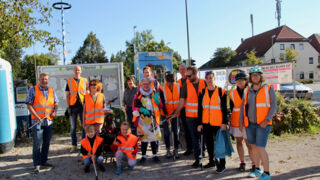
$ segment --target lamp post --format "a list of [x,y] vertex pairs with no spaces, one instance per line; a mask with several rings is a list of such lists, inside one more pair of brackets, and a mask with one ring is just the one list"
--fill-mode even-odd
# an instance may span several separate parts
[[187,40],[188,54],[188,61],[187,61],[189,64],[190,60],[190,53],[189,38],[189,34],[188,21],[188,17],[187,4],[187,0],[185,0],[185,4],[186,14],[186,22],[187,36]]
[[137,26],[135,24],[133,27],[134,35],[134,39],[133,44],[134,56],[136,53],[136,31],[135,30]]
[[277,35],[272,35],[271,39],[272,41],[272,45],[271,43],[272,47],[272,59],[274,59],[275,60],[273,46],[273,40],[276,36]]

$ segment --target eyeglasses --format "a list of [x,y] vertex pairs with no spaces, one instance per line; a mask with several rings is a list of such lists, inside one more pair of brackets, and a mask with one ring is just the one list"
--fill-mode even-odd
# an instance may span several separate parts
[[90,84],[90,86],[96,86],[96,84]]
[[186,75],[187,78],[191,78],[192,77],[192,73],[191,75]]

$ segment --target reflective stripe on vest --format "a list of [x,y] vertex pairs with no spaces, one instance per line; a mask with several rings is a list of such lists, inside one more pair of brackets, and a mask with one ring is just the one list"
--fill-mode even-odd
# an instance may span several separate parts
[[[100,154],[96,155],[96,151],[103,141],[103,138],[102,138],[98,136],[97,135],[93,144],[93,146],[92,148],[89,140],[88,137],[83,138],[80,142],[82,146],[86,151],[91,153],[93,155],[100,156]],[[83,155],[83,159],[90,157],[87,155]]]
[[78,93],[81,103],[83,103],[84,96],[86,93],[86,87],[87,79],[82,77],[80,77],[79,82],[78,84],[74,78],[69,78],[68,77],[67,82],[69,86],[69,91],[70,95],[69,100],[69,105],[74,105],[76,103],[77,97],[77,95]]
[[[48,93],[47,100],[40,89],[38,85],[36,85],[34,86],[35,94],[34,101],[32,105],[33,108],[39,117],[42,118],[46,117],[47,119],[52,120],[52,117],[50,116],[53,112],[54,110],[54,92],[52,88],[50,87],[48,87]],[[37,119],[36,116],[35,117],[32,113],[31,118],[32,119]]]
[[[117,151],[121,151],[125,153],[128,157],[128,158],[132,159],[136,159],[136,155],[133,154],[133,153],[135,149],[133,148],[137,145],[138,137],[132,134],[129,134],[126,138],[121,135],[119,135],[115,138],[120,141],[116,141],[117,143]],[[122,143],[119,143],[120,142]]]
[[[210,124],[212,126],[220,126],[222,123],[223,119],[223,115],[221,109],[221,100],[219,94],[219,87],[216,87],[213,93],[210,98],[209,95],[208,88],[206,88],[203,98],[202,103],[203,110],[202,117],[202,123],[206,124]],[[224,89],[223,91],[222,89],[222,96],[225,92]]]
[[[238,89],[235,89],[230,92],[230,100],[233,102],[234,106],[231,116],[231,126],[235,127],[239,127],[240,110],[241,109],[242,101],[242,96],[241,98],[237,90]],[[245,87],[243,95],[244,96],[246,95],[248,91],[248,87]],[[246,126],[245,123],[245,121],[243,121],[244,126]]]
[[198,118],[198,100],[199,92],[200,94],[205,87],[206,87],[205,82],[203,79],[199,79],[198,92],[196,92],[193,84],[189,81],[186,82],[187,88],[187,96],[185,104],[186,117],[191,118]]
[[104,96],[102,93],[98,93],[97,97],[96,102],[94,102],[90,94],[86,94],[85,97],[85,109],[86,107],[85,116],[85,123],[86,125],[89,124],[104,123],[104,116],[103,109],[104,103],[103,105],[104,100]]
[[172,91],[168,88],[167,83],[162,87],[163,91],[165,100],[165,105],[167,112],[169,115],[173,113],[178,106],[179,102],[180,94],[180,87],[178,83],[175,83],[174,82]]

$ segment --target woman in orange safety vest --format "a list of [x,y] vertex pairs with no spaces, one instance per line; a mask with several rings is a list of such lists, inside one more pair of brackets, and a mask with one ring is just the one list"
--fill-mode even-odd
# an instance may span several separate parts
[[105,100],[104,95],[105,94],[101,93],[100,94],[101,88],[99,85],[100,81],[96,80],[90,80],[89,85],[89,87],[90,93],[85,95],[84,102],[83,114],[84,120],[83,124],[84,126],[83,128],[88,125],[94,125],[96,129],[96,133],[97,135],[102,132],[101,131],[104,121],[104,115],[106,111],[105,108]]

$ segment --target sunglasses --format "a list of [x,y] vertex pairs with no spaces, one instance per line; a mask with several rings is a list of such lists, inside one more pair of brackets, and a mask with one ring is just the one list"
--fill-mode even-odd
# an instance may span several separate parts
[[192,77],[192,74],[190,75],[185,76],[188,78],[190,78]]
[[96,86],[96,84],[90,84],[90,86]]
[[206,71],[205,74],[212,73],[214,72],[211,70],[208,71]]

